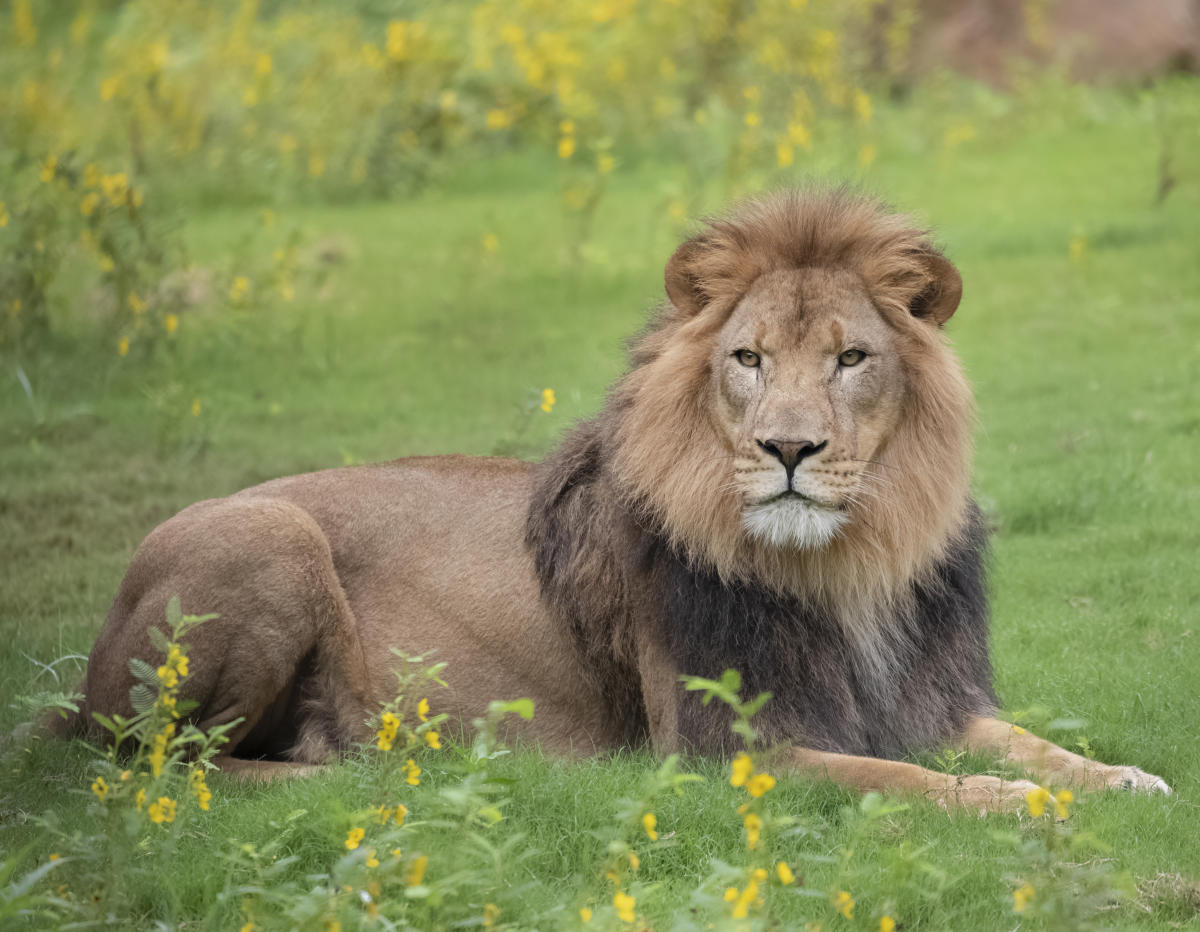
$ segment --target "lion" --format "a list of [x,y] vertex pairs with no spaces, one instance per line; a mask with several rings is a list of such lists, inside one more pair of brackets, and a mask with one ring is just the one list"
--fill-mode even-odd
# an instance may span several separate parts
[[632,345],[630,365],[597,415],[577,425],[542,463],[460,456],[412,458],[288,477],[190,506],[152,531],[138,549],[88,660],[82,707],[67,728],[88,729],[92,712],[130,714],[131,658],[153,655],[148,630],[162,625],[168,598],[179,595],[185,610],[219,614],[189,635],[191,720],[203,730],[237,721],[221,764],[227,770],[266,777],[324,763],[371,736],[371,717],[393,693],[395,653],[435,650],[448,682],[433,706],[469,722],[495,697],[530,696],[538,711],[517,735],[554,753],[587,755],[648,743],[655,751],[724,755],[736,750],[729,711],[699,702],[680,677],[739,670],[749,694],[772,693],[755,724],[782,767],[854,788],[923,795],[943,805],[1002,811],[1020,805],[1035,783],[986,775],[955,777],[900,760],[914,750],[950,745],[986,750],[1051,783],[1169,792],[1166,782],[1137,768],[1090,761],[997,718],[989,654],[985,524],[969,492],[973,397],[942,329],[960,304],[962,278],[923,229],[869,197],[844,189],[810,189],[759,197],[714,220],[676,250],[665,267],[666,300]]

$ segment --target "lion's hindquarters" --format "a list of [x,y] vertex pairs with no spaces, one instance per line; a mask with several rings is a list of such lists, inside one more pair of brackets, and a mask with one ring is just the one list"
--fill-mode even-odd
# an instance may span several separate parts
[[277,499],[246,497],[203,502],[182,512],[153,531],[139,548],[89,660],[86,695],[91,710],[129,714],[130,658],[157,659],[147,633],[150,626],[164,627],[167,600],[178,594],[185,613],[219,615],[186,636],[191,669],[180,696],[198,704],[190,716],[203,729],[243,718],[231,735],[229,751],[245,756],[272,755],[317,760],[360,736],[367,698],[365,669],[354,618],[336,574],[328,541],[315,521],[299,506]]

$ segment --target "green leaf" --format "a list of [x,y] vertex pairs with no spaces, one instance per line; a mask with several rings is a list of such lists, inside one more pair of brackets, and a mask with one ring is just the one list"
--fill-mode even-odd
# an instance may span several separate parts
[[491,703],[491,710],[501,712],[507,714],[515,714],[526,720],[531,720],[534,715],[534,701],[528,698],[523,698],[504,702],[498,701]]
[[166,620],[172,631],[177,630],[183,619],[180,597],[178,595],[170,596],[166,609]]
[[131,704],[136,712],[144,712],[153,707],[157,698],[156,692],[146,685],[141,683],[137,683],[130,690],[130,698]]
[[147,631],[149,639],[153,647],[165,656],[169,650],[169,641],[165,634],[157,627],[151,626]]
[[148,686],[157,687],[158,683],[157,669],[141,659],[135,658],[129,658],[129,668],[135,679]]

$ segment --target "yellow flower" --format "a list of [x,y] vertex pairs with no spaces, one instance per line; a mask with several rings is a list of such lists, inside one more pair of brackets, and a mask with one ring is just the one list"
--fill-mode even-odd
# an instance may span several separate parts
[[154,777],[160,776],[165,762],[167,744],[174,735],[174,724],[169,724],[164,727],[163,731],[157,734],[154,739],[153,748],[149,756],[149,760]]
[[1013,908],[1015,912],[1024,912],[1028,904],[1035,896],[1035,890],[1030,884],[1025,884],[1013,892],[1014,907]]
[[615,160],[613,156],[607,153],[603,153],[597,156],[597,170],[599,174],[603,175],[613,172],[615,165]]
[[428,857],[425,855],[421,855],[414,860],[407,871],[405,879],[406,885],[411,887],[421,885],[425,875],[428,863]]
[[420,23],[398,20],[393,20],[387,25],[386,42],[386,52],[389,59],[396,62],[402,62],[409,58],[412,52],[411,44],[412,40],[420,36],[424,26]]
[[420,779],[421,769],[415,764],[414,760],[409,758],[404,765],[404,769],[406,774],[406,782],[410,785],[415,786],[419,785]]
[[642,824],[647,835],[652,842],[658,840],[658,834],[656,830],[657,822],[656,816],[652,813],[645,813],[642,818]]
[[40,178],[42,182],[49,183],[56,177],[57,159],[55,155],[52,154],[47,156],[42,166],[40,173]]
[[1026,729],[1018,725],[1014,724],[1012,726],[1012,730],[1015,734],[1022,735],[1027,733]]
[[724,900],[727,902],[732,902],[739,896],[739,891],[737,887],[728,887],[724,893]]
[[10,216],[3,201],[0,201],[0,228],[6,227],[10,221]]
[[879,932],[895,932],[896,924],[893,918],[885,914],[879,921]]
[[250,287],[250,280],[245,276],[239,275],[234,278],[231,284],[229,295],[230,300],[235,303],[239,303],[244,300],[248,296]]
[[747,847],[752,850],[756,847],[760,839],[762,824],[761,818],[756,813],[750,813],[745,816],[744,824],[746,829],[747,843]]
[[575,140],[573,136],[565,136],[559,139],[557,150],[559,158],[564,159],[569,159],[574,153],[576,145]]
[[114,75],[106,78],[101,81],[100,88],[100,97],[103,102],[110,101],[116,96],[120,89],[120,78]]
[[513,114],[507,109],[496,108],[488,111],[486,115],[486,127],[490,130],[498,130],[507,128],[511,126],[513,122]]
[[209,805],[212,795],[206,784],[203,771],[197,768],[192,768],[189,773],[189,780],[193,791],[198,801],[200,808],[205,811],[209,810]]
[[753,772],[753,764],[749,756],[745,753],[741,753],[732,760],[730,782],[732,786],[739,787],[745,785]]
[[870,121],[872,113],[872,105],[870,97],[865,91],[856,90],[854,100],[854,110],[859,123],[865,125]]
[[1030,814],[1036,818],[1042,816],[1045,810],[1045,806],[1053,798],[1049,791],[1044,788],[1039,786],[1027,793],[1025,798]]
[[151,804],[148,809],[148,815],[151,821],[157,824],[174,821],[176,814],[177,802],[169,797],[164,796],[159,798],[156,802]]
[[85,217],[91,216],[99,204],[100,198],[99,194],[93,191],[86,194],[82,199],[80,203],[80,212]]
[[745,114],[744,121],[747,127],[753,128],[758,126],[761,121],[760,115],[756,112],[752,111]]
[[198,398],[194,398],[192,402],[191,411],[193,416],[197,417],[200,415],[202,408],[201,400]]
[[137,811],[141,811],[145,805],[146,797],[146,792],[145,788],[140,788],[135,796],[135,803]]
[[380,862],[376,856],[377,853],[375,849],[371,849],[369,852],[365,863],[368,868],[373,868],[378,867]]
[[272,56],[268,53],[262,52],[256,57],[255,71],[256,75],[263,77],[271,74],[273,67],[273,63]]
[[177,314],[169,313],[164,317],[164,326],[168,335],[172,335],[177,331],[179,324],[179,318]]
[[489,902],[484,906],[483,921],[483,926],[489,928],[493,926],[501,911],[497,905]]
[[61,857],[61,855],[57,853],[50,853],[48,860],[52,862],[59,860]]
[[794,149],[790,142],[785,138],[780,137],[776,144],[777,166],[780,168],[786,168],[792,166],[794,162]]
[[240,926],[239,932],[254,932],[258,927],[251,921],[247,921],[241,928]]
[[408,812],[407,808],[402,804],[398,804],[395,809],[395,821],[398,826],[403,825],[406,816]]
[[484,236],[482,243],[484,250],[489,253],[494,253],[498,251],[500,247],[500,242],[498,236],[492,232]]
[[122,172],[103,176],[100,181],[100,187],[112,206],[119,206],[125,198],[128,187],[128,180],[126,174]]
[[365,835],[365,830],[359,827],[354,827],[349,830],[344,843],[347,850],[355,850],[359,846]]
[[91,790],[99,799],[102,804],[106,801],[106,797],[109,791],[109,786],[103,777],[99,777],[91,784]]
[[550,413],[556,403],[555,391],[551,388],[545,388],[542,392],[542,399],[540,407],[543,412]]
[[1073,261],[1078,261],[1082,260],[1086,253],[1088,241],[1086,237],[1080,234],[1076,234],[1071,239],[1069,243],[1069,258]]
[[128,305],[133,312],[139,315],[145,311],[147,307],[146,302],[138,296],[136,292],[130,292],[128,299]]
[[780,882],[786,885],[792,884],[795,880],[794,874],[786,862],[781,861],[776,866],[776,872]]
[[593,913],[591,909],[584,907],[579,910],[579,914],[582,922],[587,923],[591,921]]
[[776,781],[771,775],[759,773],[754,775],[747,780],[746,784],[746,788],[750,795],[756,798],[760,797],[774,786]]
[[381,727],[377,732],[377,745],[380,750],[386,751],[392,748],[400,723],[400,719],[390,711],[385,711],[381,717]]
[[741,919],[746,918],[750,905],[757,899],[759,891],[759,884],[755,881],[751,881],[736,899],[732,908],[731,915],[733,919]]
[[1069,815],[1069,805],[1073,800],[1073,793],[1069,790],[1062,790],[1054,797],[1055,801],[1056,817],[1061,820],[1067,819]]
[[877,147],[873,144],[866,144],[860,148],[858,159],[860,168],[865,169],[869,168],[874,162],[877,156]]
[[120,773],[119,778],[121,782],[126,782],[130,780],[132,776],[132,771],[128,770],[124,770]]
[[618,918],[622,921],[628,923],[633,923],[635,920],[634,908],[635,910],[636,901],[634,897],[619,891],[614,896],[613,901],[613,905],[617,911]]
[[424,738],[431,749],[441,749],[440,737],[437,732],[432,730],[424,733]]
[[833,901],[835,909],[848,919],[852,919],[855,902],[851,896],[847,891],[839,891]]
[[418,702],[417,713],[421,722],[427,722],[430,707],[427,698],[423,698]]
[[151,66],[155,71],[161,71],[165,66],[167,62],[169,54],[169,45],[168,40],[164,38],[160,38],[151,44],[149,57]]
[[630,850],[627,855],[630,866],[636,872],[640,867],[640,859],[634,851]]

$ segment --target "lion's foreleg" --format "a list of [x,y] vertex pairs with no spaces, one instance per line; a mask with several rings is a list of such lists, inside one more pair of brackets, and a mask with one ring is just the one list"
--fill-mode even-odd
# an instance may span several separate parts
[[798,772],[831,780],[860,792],[874,791],[888,793],[915,794],[932,800],[945,807],[961,807],[982,811],[1013,811],[1023,804],[1025,794],[1037,787],[1028,780],[1010,780],[984,775],[958,777],[902,762],[794,747],[788,752],[787,760],[791,767]]
[[1112,788],[1168,793],[1172,792],[1165,781],[1136,767],[1110,765],[1075,754],[1022,728],[995,718],[975,717],[969,723],[961,741],[964,747],[1001,754],[1005,759],[1021,766],[1044,782],[1062,786],[1077,786],[1097,789]]

